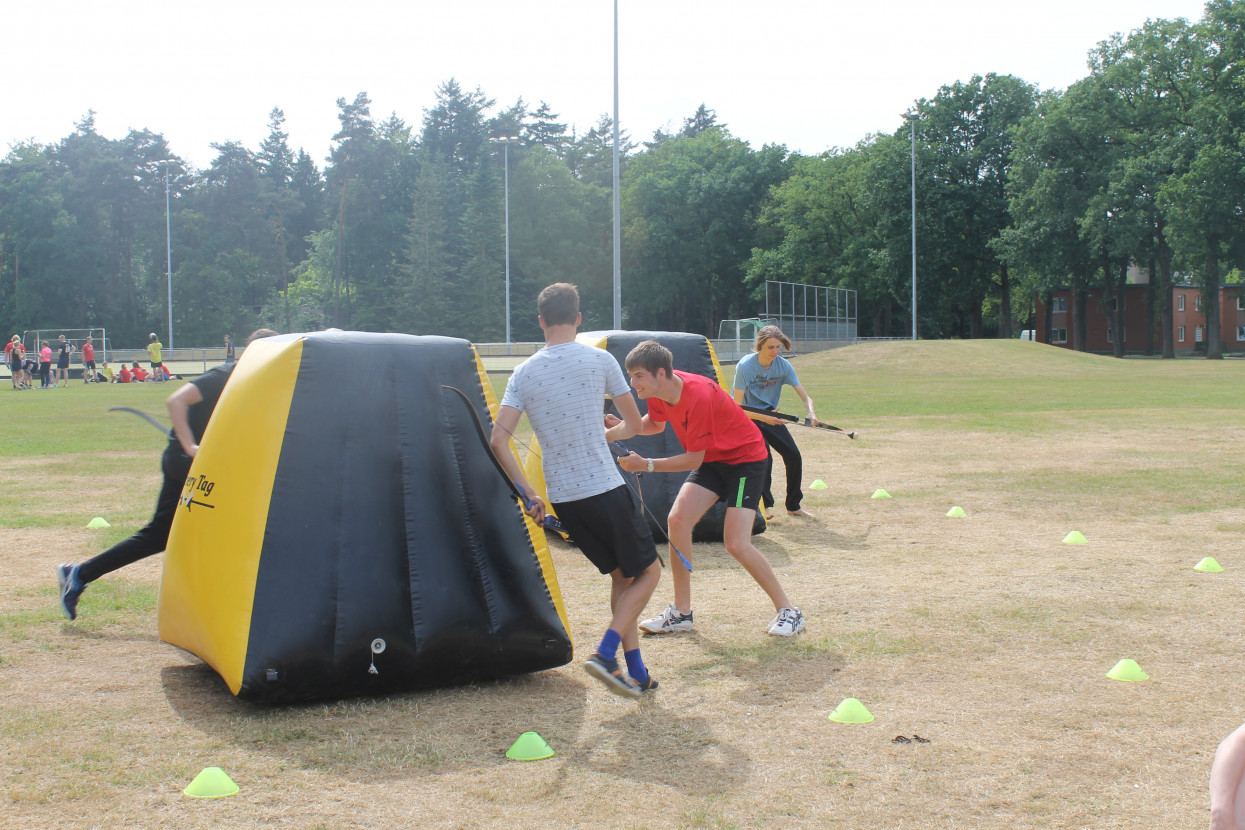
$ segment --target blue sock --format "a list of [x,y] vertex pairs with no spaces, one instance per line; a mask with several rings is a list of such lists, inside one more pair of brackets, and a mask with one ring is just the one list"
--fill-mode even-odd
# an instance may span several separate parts
[[621,635],[612,629],[606,631],[597,651],[600,655],[607,659],[615,659],[617,651],[621,641]]
[[644,684],[649,679],[649,674],[641,656],[640,648],[625,651],[624,655],[628,671],[633,680],[640,684]]

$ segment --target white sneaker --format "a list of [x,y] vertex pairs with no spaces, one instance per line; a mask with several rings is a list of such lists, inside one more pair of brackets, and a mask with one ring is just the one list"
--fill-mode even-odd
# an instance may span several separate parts
[[804,616],[798,608],[782,608],[770,624],[768,631],[769,635],[788,637],[800,634],[804,629],[805,625]]
[[688,614],[683,614],[671,603],[660,615],[643,620],[639,625],[640,630],[650,634],[658,634],[688,631],[693,630],[693,612],[689,610]]

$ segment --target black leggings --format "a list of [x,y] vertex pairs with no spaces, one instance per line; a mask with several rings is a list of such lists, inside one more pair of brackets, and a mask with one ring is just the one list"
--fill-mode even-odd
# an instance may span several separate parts
[[190,467],[191,459],[176,446],[171,443],[163,454],[161,463],[164,479],[158,498],[155,513],[148,524],[132,536],[80,565],[79,580],[88,584],[106,574],[165,550],[172,524]]
[[[788,428],[783,425],[773,425],[756,422],[768,446],[782,457],[786,468],[786,493],[785,506],[788,511],[793,512],[800,509],[803,495],[801,489],[802,467],[802,458],[798,448]],[[772,507],[775,503],[771,488],[772,482],[772,453],[768,458],[762,500],[766,507]]]

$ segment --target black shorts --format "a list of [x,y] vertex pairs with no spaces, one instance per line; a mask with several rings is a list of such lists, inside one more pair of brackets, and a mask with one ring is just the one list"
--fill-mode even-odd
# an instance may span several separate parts
[[690,474],[685,481],[695,484],[712,492],[729,507],[739,507],[755,510],[760,502],[767,468],[767,460],[737,464],[729,464],[721,462],[712,462],[704,463]]
[[84,361],[84,366],[89,369],[93,371],[97,368],[94,360]]
[[151,362],[150,367],[154,370],[158,368],[162,367],[163,363],[161,362]]
[[618,569],[626,579],[636,577],[649,567],[658,557],[648,524],[641,513],[638,502],[630,488],[624,484],[607,492],[591,497],[553,505],[556,514],[584,555],[605,575]]
[[22,371],[23,367],[23,363],[22,359],[18,358],[14,358],[10,360],[10,365],[11,371],[16,372]]
[[57,369],[69,369],[69,359],[68,354],[58,357],[57,365]]

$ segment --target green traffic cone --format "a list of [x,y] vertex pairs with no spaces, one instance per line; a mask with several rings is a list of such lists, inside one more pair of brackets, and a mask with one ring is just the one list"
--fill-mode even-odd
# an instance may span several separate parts
[[1149,675],[1141,669],[1139,665],[1132,659],[1122,659],[1106,674],[1108,678],[1120,681],[1141,681],[1149,679]]
[[953,506],[945,515],[948,517],[957,518],[962,518],[967,516],[966,512],[959,506]]
[[892,498],[891,494],[890,494],[884,489],[876,489],[870,498],[873,499],[888,499]]
[[110,525],[103,517],[95,517],[88,523],[87,527],[90,529],[100,529],[110,527]]
[[875,718],[869,711],[858,699],[850,697],[844,699],[828,717],[831,722],[850,724],[860,724],[872,722]]
[[551,757],[556,753],[537,732],[531,731],[522,734],[506,753],[507,757],[514,760],[532,761]]
[[1194,570],[1202,572],[1222,572],[1223,568],[1219,564],[1213,557],[1205,557],[1194,566]]
[[201,771],[184,791],[185,795],[198,798],[215,798],[233,795],[239,792],[239,788],[220,767],[208,767]]
[[1062,542],[1068,544],[1087,544],[1086,538],[1078,531],[1070,531],[1063,539]]

